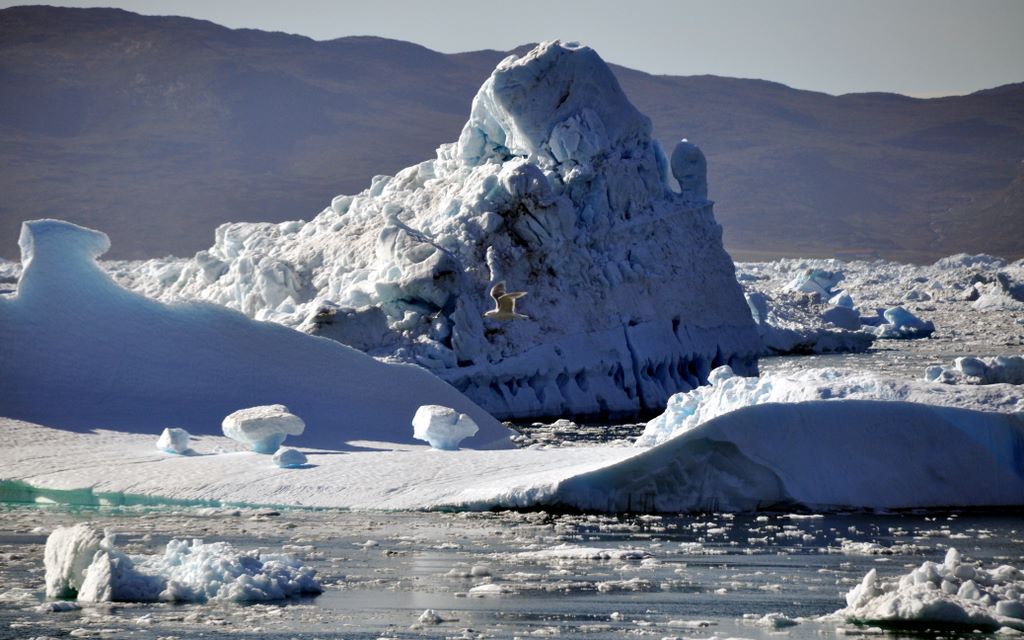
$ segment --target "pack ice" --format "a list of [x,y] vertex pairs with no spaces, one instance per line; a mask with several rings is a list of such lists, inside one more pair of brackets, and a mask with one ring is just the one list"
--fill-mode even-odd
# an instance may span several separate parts
[[23,268],[16,295],[0,296],[0,368],[5,378],[0,396],[0,414],[76,431],[101,428],[157,434],[168,424],[180,425],[192,434],[220,434],[221,419],[237,410],[255,405],[284,404],[307,422],[305,432],[291,428],[295,443],[338,449],[351,440],[414,443],[409,424],[419,405],[444,404],[470,416],[480,430],[465,443],[468,448],[507,446],[508,431],[482,409],[422,368],[403,364],[386,364],[336,342],[310,336],[270,323],[256,322],[233,310],[205,303],[164,304],[118,287],[95,261],[110,245],[105,234],[53,219],[24,222],[20,239]]
[[[504,59],[479,90],[458,142],[440,146],[436,157],[389,176],[375,176],[370,187],[356,196],[340,196],[311,221],[276,224],[235,223],[219,227],[213,247],[196,255],[159,296],[209,299],[261,320],[270,320],[340,341],[386,359],[423,365],[498,417],[634,413],[642,409],[660,409],[672,393],[699,386],[713,367],[727,363],[740,373],[755,373],[759,340],[708,202],[705,157],[695,145],[683,141],[674,151],[670,168],[680,190],[669,187],[669,162],[651,135],[651,122],[631,105],[608,67],[592,49],[574,44],[548,41],[522,56]],[[490,288],[503,280],[511,291],[526,291],[516,310],[530,318],[504,322],[482,317],[491,306]]]

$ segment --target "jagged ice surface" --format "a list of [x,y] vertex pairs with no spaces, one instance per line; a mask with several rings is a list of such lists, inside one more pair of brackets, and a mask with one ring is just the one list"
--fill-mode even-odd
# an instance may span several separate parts
[[[187,263],[173,283],[143,285],[165,298],[203,298],[238,309],[247,314],[348,342],[376,356],[424,365],[497,416],[612,415],[660,408],[672,393],[702,384],[711,368],[725,363],[744,373],[754,373],[759,342],[706,197],[706,164],[698,148],[685,142],[672,159],[680,191],[669,188],[668,161],[652,137],[650,121],[631,105],[605,63],[590,48],[554,42],[502,62],[480,89],[458,143],[441,145],[436,157],[391,176],[377,176],[368,190],[354,196],[340,196],[309,223],[227,224],[218,229],[214,246]],[[511,290],[527,291],[518,308],[531,319],[501,322],[481,318],[491,306],[490,286],[503,279]]]

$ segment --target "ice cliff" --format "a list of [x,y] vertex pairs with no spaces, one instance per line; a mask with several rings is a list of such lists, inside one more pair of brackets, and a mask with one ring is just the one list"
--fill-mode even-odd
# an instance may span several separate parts
[[[501,62],[479,91],[458,142],[440,146],[435,157],[391,176],[379,176],[358,196],[340,196],[311,221],[276,224],[235,223],[219,227],[213,247],[196,255],[159,294],[163,298],[200,298],[226,305],[257,319],[270,320],[343,342],[381,358],[425,366],[498,417],[633,413],[662,408],[671,394],[703,384],[712,368],[728,363],[739,373],[755,373],[759,339],[707,199],[706,162],[698,147],[684,141],[673,153],[671,171],[680,188],[670,186],[670,163],[651,135],[651,121],[632,106],[607,66],[592,49],[574,44],[550,42]],[[517,307],[531,319],[502,322],[481,317],[492,305],[488,291],[499,281],[528,294]]]

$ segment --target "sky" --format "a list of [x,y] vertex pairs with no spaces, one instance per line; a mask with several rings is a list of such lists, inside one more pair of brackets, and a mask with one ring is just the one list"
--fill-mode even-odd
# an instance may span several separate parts
[[[60,6],[112,6],[150,15],[181,15],[209,20],[230,27],[289,32],[323,40],[352,35],[374,35],[414,42],[445,53],[483,49],[508,50],[522,44],[557,38],[578,41],[594,47],[605,60],[656,74],[686,75],[705,74],[772,80],[798,88],[837,94],[868,91],[887,91],[922,97],[962,94],[1024,79],[1024,0],[847,0],[674,0],[430,0],[292,0],[288,2],[257,0],[111,0],[100,2],[66,0]],[[0,2],[0,8],[24,3]]]

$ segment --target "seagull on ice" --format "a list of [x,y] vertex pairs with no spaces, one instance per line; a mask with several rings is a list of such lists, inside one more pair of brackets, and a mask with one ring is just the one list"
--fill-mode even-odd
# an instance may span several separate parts
[[484,317],[500,320],[529,319],[529,316],[515,312],[515,306],[516,300],[521,297],[527,295],[527,292],[506,292],[506,286],[504,280],[494,285],[490,292],[491,297],[495,300],[495,308],[484,313]]

